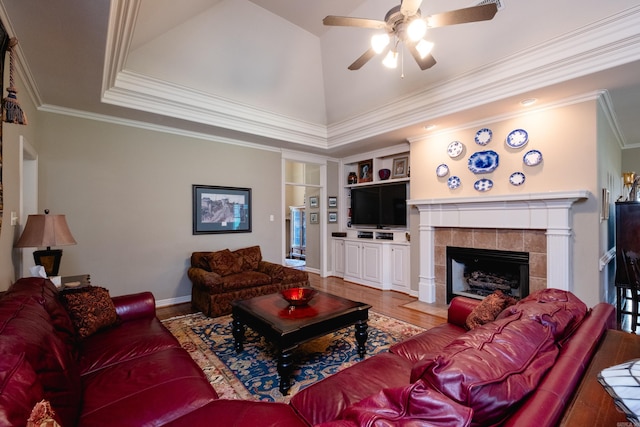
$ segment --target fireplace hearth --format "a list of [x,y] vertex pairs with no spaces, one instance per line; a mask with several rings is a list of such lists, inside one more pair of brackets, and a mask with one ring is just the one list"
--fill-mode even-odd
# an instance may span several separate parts
[[446,278],[447,304],[454,297],[458,295],[481,299],[497,290],[501,291],[505,294],[519,299],[529,295],[529,253],[525,252],[481,249],[446,246],[446,258],[447,274]]

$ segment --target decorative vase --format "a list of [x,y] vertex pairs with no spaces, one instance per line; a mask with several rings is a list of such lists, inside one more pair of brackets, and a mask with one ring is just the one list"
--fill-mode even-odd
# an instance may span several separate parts
[[348,176],[348,184],[357,184],[358,180],[357,174],[354,172],[350,172]]
[[390,169],[380,169],[378,173],[381,180],[386,180],[390,178],[391,173]]

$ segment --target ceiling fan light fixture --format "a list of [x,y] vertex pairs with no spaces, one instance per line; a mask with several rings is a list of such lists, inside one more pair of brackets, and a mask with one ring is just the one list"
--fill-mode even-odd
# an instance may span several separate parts
[[412,20],[409,24],[407,28],[407,35],[411,41],[416,41],[420,40],[425,36],[427,29],[427,23],[422,19],[417,18],[417,19]]
[[372,36],[371,41],[371,46],[374,51],[378,54],[382,52],[390,42],[390,38],[388,34],[386,33],[382,33],[384,34],[377,34]]
[[397,68],[398,62],[398,52],[393,50],[390,50],[385,57],[382,62],[385,67],[393,69]]
[[434,46],[434,43],[421,39],[416,45],[415,47],[418,52],[421,59],[423,59],[430,53]]

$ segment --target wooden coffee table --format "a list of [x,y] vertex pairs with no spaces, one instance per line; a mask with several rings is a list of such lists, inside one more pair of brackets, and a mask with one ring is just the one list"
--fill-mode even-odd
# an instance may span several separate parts
[[322,292],[318,292],[308,305],[297,307],[290,306],[279,293],[271,294],[232,302],[233,334],[235,341],[235,348],[238,353],[243,351],[245,326],[248,326],[276,346],[278,353],[277,371],[280,377],[279,389],[283,395],[287,395],[291,385],[291,376],[293,369],[292,356],[295,349],[302,343],[355,324],[355,336],[358,346],[358,353],[361,358],[365,356],[365,345],[368,335],[367,331],[368,311],[371,306]]

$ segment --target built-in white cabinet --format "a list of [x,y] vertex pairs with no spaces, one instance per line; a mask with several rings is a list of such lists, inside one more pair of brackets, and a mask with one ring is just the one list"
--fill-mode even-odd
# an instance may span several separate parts
[[[385,290],[393,289],[406,293],[411,293],[409,274],[410,247],[408,243],[394,243],[390,241],[373,239],[343,238],[333,238],[334,273],[349,281]],[[344,262],[341,263],[340,256]]]
[[344,239],[332,239],[332,253],[333,269],[334,275],[340,277],[344,277],[345,269],[345,243]]
[[404,292],[410,292],[410,247],[407,245],[394,244],[390,245],[391,253],[391,283],[392,289]]

